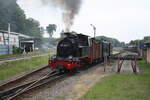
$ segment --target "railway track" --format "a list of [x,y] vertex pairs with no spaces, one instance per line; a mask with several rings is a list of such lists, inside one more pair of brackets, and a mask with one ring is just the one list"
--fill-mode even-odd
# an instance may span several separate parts
[[19,85],[24,84],[27,82],[29,82],[39,78],[46,75],[46,74],[50,72],[50,68],[47,66],[43,66],[39,68],[34,70],[31,72],[21,75],[18,77],[10,80],[1,84],[0,85],[0,92],[6,90],[10,88],[15,87]]
[[62,73],[57,72],[59,71],[53,71],[49,73],[43,77],[40,78],[31,82],[26,83],[16,87],[12,88],[8,90],[6,90],[0,93],[0,99],[3,100],[13,100],[18,96],[28,91],[41,86],[52,81],[57,79],[65,75]]
[[[41,77],[36,80],[35,80],[28,82],[25,83],[20,85],[15,85],[15,87],[8,88],[6,89],[2,88],[5,90],[1,91],[0,92],[0,100],[22,100],[17,98],[21,98],[22,96],[23,95],[27,93],[32,93],[30,92],[35,91],[41,88],[41,89],[45,86],[49,84],[50,85],[51,85],[56,82],[62,79],[66,78],[67,75],[69,75],[69,76],[73,74],[65,73],[61,73],[57,71],[53,71],[51,70],[50,72],[45,75]],[[14,83],[8,83],[8,84],[2,85],[1,88],[4,86],[4,87],[9,86],[9,84],[11,84],[13,85]],[[17,82],[14,82],[16,83],[19,82],[18,80]]]
[[17,78],[11,80],[0,85],[0,100],[5,100],[8,96],[6,95],[10,95],[10,96],[13,94],[9,94],[12,92],[17,93],[13,91],[18,91],[18,89],[20,89],[32,84],[33,83],[37,81],[37,79],[41,79],[39,78],[44,77],[47,75],[49,75],[50,72],[52,72],[50,68],[47,66],[45,66],[38,69],[34,70],[33,71],[23,75]]
[[[40,87],[44,85],[54,81],[54,80],[58,80],[58,79],[63,77],[64,75],[65,77],[64,73],[58,73],[60,72],[50,70],[49,68],[50,67],[47,66],[43,67],[30,73],[19,78],[8,82],[4,84],[0,85],[0,100],[16,100],[14,99],[21,95],[27,92],[32,92],[29,90],[32,90],[36,88]],[[34,79],[33,81],[31,77],[33,76],[37,76],[37,75],[39,76],[35,79],[37,80]],[[48,72],[43,74],[43,70],[47,70],[47,69],[50,71],[45,71]],[[43,75],[40,74],[42,73]],[[120,55],[119,53],[118,55]]]

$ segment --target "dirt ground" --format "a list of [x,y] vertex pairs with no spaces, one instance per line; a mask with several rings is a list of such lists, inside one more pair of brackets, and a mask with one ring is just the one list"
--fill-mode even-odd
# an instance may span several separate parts
[[77,75],[73,75],[59,81],[52,85],[49,85],[41,89],[39,89],[35,91],[28,93],[25,94],[20,96],[17,100],[77,100],[83,96],[95,83],[99,81],[104,77],[111,74],[109,73],[112,72],[112,68],[116,66],[116,64],[114,63],[110,63],[106,68],[106,72],[104,72],[104,64],[100,64],[90,68],[86,70],[80,71],[82,72],[75,74]]

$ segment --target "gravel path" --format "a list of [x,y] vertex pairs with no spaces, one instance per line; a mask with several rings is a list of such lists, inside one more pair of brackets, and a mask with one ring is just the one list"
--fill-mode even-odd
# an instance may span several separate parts
[[32,91],[32,92],[24,94],[17,98],[16,100],[77,100],[81,97],[97,82],[102,78],[110,74],[106,73],[112,71],[113,66],[115,66],[116,65],[112,63],[108,66],[107,67],[105,74],[104,72],[104,68],[103,64],[96,65],[95,67],[92,67],[87,70],[85,70],[81,72],[76,74],[77,75],[70,76],[66,78],[59,80],[59,82],[54,82],[53,84],[49,84],[39,89],[33,90]]

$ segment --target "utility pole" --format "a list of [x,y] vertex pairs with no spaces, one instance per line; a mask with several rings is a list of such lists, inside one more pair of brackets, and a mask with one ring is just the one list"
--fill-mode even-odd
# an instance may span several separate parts
[[96,28],[93,24],[89,24],[93,27],[94,33],[94,39],[96,35]]
[[10,54],[10,23],[8,23],[8,54]]

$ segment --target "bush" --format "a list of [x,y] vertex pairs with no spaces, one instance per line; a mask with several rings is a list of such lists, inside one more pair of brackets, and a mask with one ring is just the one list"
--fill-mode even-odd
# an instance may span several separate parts
[[19,48],[20,47],[13,46],[13,54],[19,54],[23,53],[23,49]]

